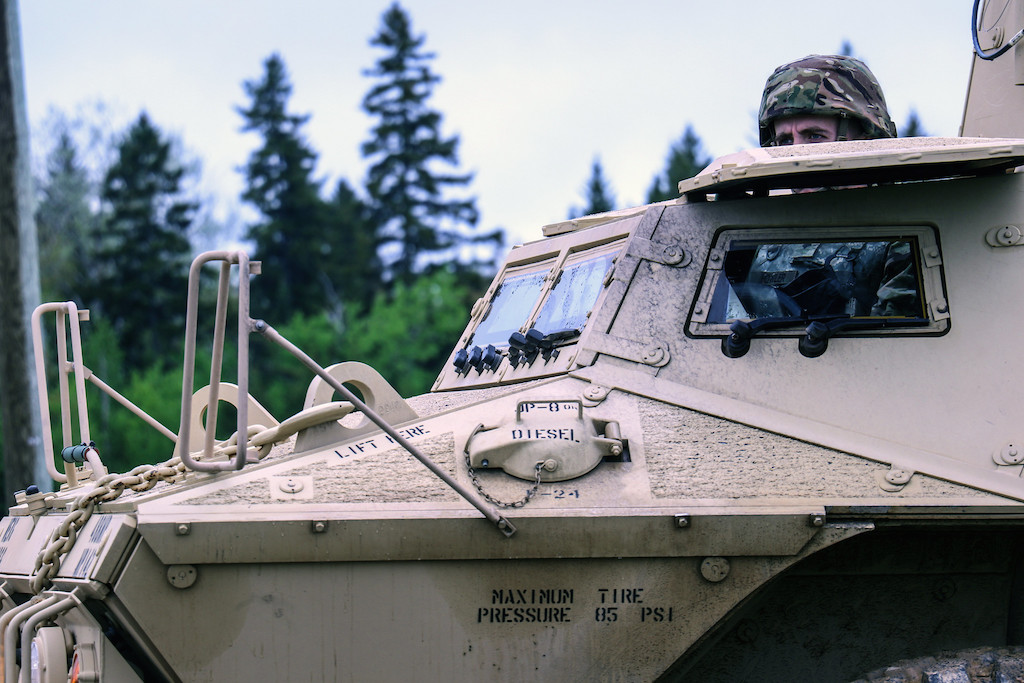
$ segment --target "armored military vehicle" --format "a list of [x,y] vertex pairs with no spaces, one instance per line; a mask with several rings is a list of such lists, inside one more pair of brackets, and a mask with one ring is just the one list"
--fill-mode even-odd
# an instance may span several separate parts
[[[249,287],[260,287],[259,266],[240,252],[210,252],[195,260],[190,280],[181,415],[177,432],[159,425],[83,366],[80,326],[89,316],[70,303],[43,305],[34,318],[43,423],[50,424],[45,358],[58,366],[63,445],[43,434],[56,493],[27,486],[0,527],[3,669],[7,681],[849,681],[869,674],[918,680],[939,666],[958,666],[964,680],[1010,680],[1024,636],[1024,425],[1020,395],[1024,367],[1017,350],[1024,283],[1024,156],[1024,49],[1015,45],[1024,22],[1024,1],[982,15],[961,137],[870,140],[756,149],[723,158],[681,186],[676,200],[549,225],[543,239],[512,249],[428,394],[403,400],[376,370],[353,361],[322,367],[248,311]],[[834,309],[815,306],[813,292],[839,285],[847,256],[831,260],[836,278],[752,279],[755,262],[784,255],[813,260],[824,244],[829,254],[884,253],[897,246],[907,258],[909,305],[896,309]],[[161,464],[108,475],[86,416],[87,381],[110,393],[177,443]],[[248,339],[254,332],[276,342],[311,370],[306,401],[290,416],[270,416],[247,381]],[[220,379],[229,297],[238,299],[238,378]],[[196,391],[193,368],[199,328],[214,330],[214,367],[209,385]],[[213,321],[198,320],[199,273],[219,266],[219,305]],[[225,404],[236,406],[237,434],[220,443],[210,427]],[[56,320],[56,356],[39,332],[52,315]]]

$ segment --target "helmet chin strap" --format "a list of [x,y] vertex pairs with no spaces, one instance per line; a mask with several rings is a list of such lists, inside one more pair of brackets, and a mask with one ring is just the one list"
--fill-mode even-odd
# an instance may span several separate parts
[[839,118],[836,141],[847,141],[849,133],[849,119],[841,115]]

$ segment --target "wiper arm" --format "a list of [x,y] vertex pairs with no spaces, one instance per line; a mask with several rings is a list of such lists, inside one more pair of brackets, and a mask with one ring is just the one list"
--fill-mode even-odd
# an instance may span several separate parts
[[928,318],[894,317],[852,317],[848,314],[825,316],[771,317],[748,320],[735,320],[730,326],[730,335],[722,340],[722,353],[730,358],[739,358],[749,351],[751,339],[760,333],[774,329],[806,325],[805,333],[799,342],[799,352],[807,358],[819,357],[827,350],[828,340],[838,332],[861,328],[865,330],[904,327],[923,326],[929,324]]
[[807,325],[804,336],[800,339],[798,347],[801,354],[809,358],[817,357],[823,354],[827,349],[829,339],[838,332],[854,329],[868,330],[901,327],[923,326],[929,324],[929,320],[925,318],[895,317],[876,317],[854,318],[845,315],[830,318],[813,320]]
[[778,328],[791,327],[808,322],[808,317],[768,317],[764,318],[757,318],[749,321],[735,320],[730,326],[731,334],[722,340],[722,353],[730,358],[738,358],[744,355],[749,351],[751,338],[764,331]]
[[530,328],[525,335],[516,331],[509,337],[509,358],[513,366],[517,368],[521,361],[531,365],[539,353],[545,362],[558,356],[557,346],[580,335],[580,330],[572,328],[565,329],[546,334],[536,328]]

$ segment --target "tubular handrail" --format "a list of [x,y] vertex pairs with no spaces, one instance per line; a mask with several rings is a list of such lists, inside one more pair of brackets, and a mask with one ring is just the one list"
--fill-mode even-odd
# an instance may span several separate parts
[[[52,603],[48,603],[45,607],[38,607],[22,622],[20,638],[23,653],[31,646],[32,640],[39,625],[74,607],[78,604],[77,598],[72,594],[68,594],[67,596],[59,599]],[[23,655],[18,681],[22,683],[31,683],[31,667]]]
[[19,680],[19,670],[16,654],[20,641],[22,624],[36,612],[58,603],[62,598],[56,595],[52,595],[47,597],[35,596],[28,601],[6,613],[0,623],[0,631],[3,637],[3,648],[0,652],[4,660],[4,680],[15,682]]
[[[42,424],[47,471],[55,481],[73,486],[78,483],[74,464],[66,462],[64,474],[56,469],[54,458],[42,340],[41,319],[42,313],[56,312],[56,331],[59,393],[60,399],[63,447],[72,446],[71,412],[67,374],[73,371],[75,380],[80,439],[82,443],[89,443],[89,425],[84,386],[85,378],[81,347],[80,320],[88,320],[88,310],[79,311],[75,303],[71,301],[38,305],[32,315],[32,330],[37,382],[37,393]],[[67,349],[67,330],[69,326],[71,335],[73,359],[69,367]]]
[[[175,434],[125,397],[97,377],[83,362],[80,322],[89,320],[89,311],[79,309],[73,301],[40,304],[32,313],[32,330],[37,382],[37,394],[43,434],[43,443],[47,472],[52,479],[73,488],[79,484],[77,465],[73,462],[65,462],[63,474],[56,467],[49,407],[49,394],[46,379],[41,320],[44,313],[56,313],[56,341],[63,449],[73,445],[71,404],[68,374],[75,374],[75,406],[79,424],[79,443],[88,444],[91,440],[85,382],[91,383],[173,442],[178,439]],[[107,473],[95,449],[87,449],[85,457],[97,478]],[[71,333],[71,358],[68,357],[67,337]]]
[[[319,377],[480,512],[508,537],[517,531],[512,523],[441,469],[394,429],[391,425],[300,349],[283,337],[263,320],[255,320],[249,317],[249,274],[259,274],[259,262],[251,262],[243,251],[209,251],[196,257],[190,269],[188,287],[181,412],[177,452],[183,464],[192,470],[212,472],[242,469],[246,463],[249,443],[248,406],[248,350],[249,334],[256,332],[285,349]],[[189,452],[194,379],[200,272],[203,265],[211,261],[221,261],[204,444],[201,460],[206,460],[215,455],[214,442],[226,320],[227,299],[231,266],[236,263],[239,267],[238,290],[238,319],[237,430],[238,446],[234,456],[226,460],[199,461]]]
[[200,272],[203,265],[212,261],[221,261],[215,322],[205,437],[202,459],[213,457],[219,397],[231,264],[237,264],[239,268],[238,287],[238,358],[237,383],[239,398],[237,409],[237,432],[240,436],[248,433],[248,342],[252,327],[249,315],[249,274],[259,274],[260,262],[250,262],[247,253],[240,251],[210,251],[202,253],[194,259],[189,272],[182,388],[182,398],[177,452],[183,463],[194,471],[211,471],[241,470],[246,461],[248,449],[240,446],[233,458],[226,461],[202,462],[194,458],[190,452],[191,415],[194,381]]

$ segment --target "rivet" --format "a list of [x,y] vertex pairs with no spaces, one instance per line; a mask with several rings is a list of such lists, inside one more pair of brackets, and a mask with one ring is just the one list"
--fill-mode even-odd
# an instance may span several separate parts
[[610,388],[598,385],[592,385],[583,391],[583,397],[588,401],[598,403],[606,399],[610,392]]
[[326,531],[327,525],[327,521],[314,521],[312,524],[312,529],[314,533],[322,533]]
[[901,469],[892,469],[884,475],[886,479],[890,484],[897,485],[902,485],[907,484],[910,480],[913,472]]
[[825,524],[825,519],[824,515],[815,513],[810,515],[809,520],[810,525],[816,527],[821,527]]
[[651,365],[655,365],[663,361],[665,357],[665,351],[662,346],[654,344],[645,349],[642,359],[645,364]]
[[730,571],[730,563],[725,557],[708,557],[703,560],[700,569],[701,575],[708,581],[714,583],[723,581],[728,575]]
[[182,536],[190,534],[190,523],[181,523],[177,525],[176,530],[177,535]]
[[171,565],[167,570],[167,578],[169,583],[174,587],[180,589],[185,589],[191,587],[196,582],[197,576],[197,569],[192,565]]
[[997,463],[1014,465],[1019,464],[1024,460],[1024,456],[1016,443],[1008,443],[1001,449],[996,460]]
[[690,525],[690,515],[685,513],[675,515],[675,523],[678,528],[688,528]]

